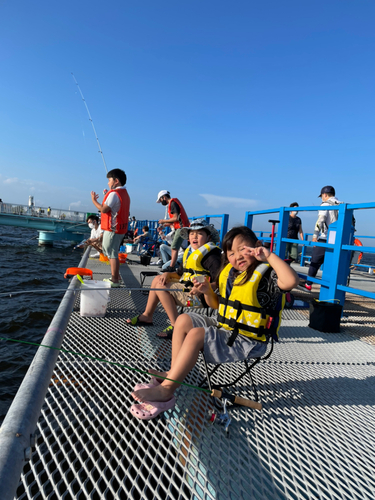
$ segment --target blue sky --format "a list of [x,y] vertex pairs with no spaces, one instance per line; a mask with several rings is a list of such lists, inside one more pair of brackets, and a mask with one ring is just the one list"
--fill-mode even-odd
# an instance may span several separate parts
[[[157,192],[165,188],[183,201],[189,216],[226,212],[230,214],[230,225],[243,222],[245,211],[287,206],[294,201],[306,206],[319,205],[320,187],[334,185],[339,199],[350,203],[375,202],[374,24],[375,5],[373,1],[324,0],[311,2],[293,1],[154,1],[40,1],[36,3],[0,0],[0,135],[0,196],[4,202],[26,203],[30,194],[34,195],[37,205],[92,210],[90,190],[101,192],[106,185],[105,171],[86,110],[71,75],[75,75],[89,107],[108,168],[122,168],[127,172],[132,214],[139,218],[162,218],[164,210],[155,203]],[[374,210],[356,213],[358,233],[375,234]],[[301,213],[305,231],[311,231],[315,215]]]

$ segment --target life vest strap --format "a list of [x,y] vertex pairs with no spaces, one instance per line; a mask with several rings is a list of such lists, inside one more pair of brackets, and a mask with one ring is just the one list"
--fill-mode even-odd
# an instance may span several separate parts
[[239,329],[250,333],[254,333],[258,335],[263,335],[265,327],[259,326],[261,327],[255,327],[247,325],[242,323],[238,323],[235,318],[228,319],[220,315],[218,315],[217,320],[219,324],[226,325],[230,328],[234,330]]
[[210,274],[209,272],[204,270],[200,271],[201,270],[195,270],[191,268],[183,268],[183,273],[186,273],[184,272],[191,274],[201,275],[205,275],[209,276]]
[[[252,306],[244,304],[241,304],[241,310],[250,312],[261,313],[262,315],[263,320],[268,311],[265,309],[260,307]],[[228,306],[233,307],[236,309],[238,308],[238,304],[240,304],[239,300],[233,301],[219,296],[219,303],[225,305],[223,306]]]
[[187,292],[191,290],[193,287],[193,283],[189,280],[180,280],[179,283],[182,283],[184,285],[183,292]]

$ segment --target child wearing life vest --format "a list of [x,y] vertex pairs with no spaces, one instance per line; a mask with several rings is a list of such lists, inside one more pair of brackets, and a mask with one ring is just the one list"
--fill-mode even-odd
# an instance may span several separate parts
[[150,290],[146,307],[144,312],[132,318],[127,319],[127,323],[131,326],[142,326],[153,325],[153,315],[159,302],[163,305],[171,324],[157,336],[168,339],[172,338],[174,326],[178,315],[177,306],[187,307],[196,299],[196,307],[205,307],[206,303],[195,295],[202,295],[195,287],[193,281],[194,276],[209,276],[211,281],[215,281],[220,268],[221,258],[221,251],[213,241],[217,241],[218,234],[215,228],[203,219],[195,219],[189,227],[182,228],[183,239],[188,239],[189,245],[185,252],[180,268],[177,272],[166,272],[154,279],[150,288],[159,290]]
[[[208,363],[221,363],[234,362],[261,356],[265,353],[270,336],[277,336],[277,331],[280,325],[281,308],[279,302],[284,293],[298,285],[299,278],[292,268],[275,254],[264,248],[250,229],[246,227],[238,227],[229,231],[224,238],[222,269],[218,279],[220,296],[216,294],[208,281],[201,283],[194,280],[195,287],[204,294],[207,305],[218,310],[217,319],[193,313],[183,314],[177,318],[172,343],[172,359],[170,371],[166,372],[149,371],[153,376],[148,384],[137,384],[131,396],[141,404],[134,404],[130,410],[135,417],[146,420],[154,418],[160,413],[175,406],[175,392],[181,384],[172,381],[183,381],[197,361],[199,352],[203,350]],[[171,380],[157,379],[158,374]]]

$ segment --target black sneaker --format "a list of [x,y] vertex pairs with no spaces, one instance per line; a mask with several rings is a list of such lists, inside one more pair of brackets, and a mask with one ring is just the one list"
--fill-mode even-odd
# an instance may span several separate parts
[[163,272],[174,273],[176,271],[176,267],[169,266],[163,270]]

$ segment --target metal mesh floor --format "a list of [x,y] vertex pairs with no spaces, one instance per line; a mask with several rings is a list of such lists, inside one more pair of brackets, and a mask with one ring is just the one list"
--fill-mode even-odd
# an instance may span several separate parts
[[[146,376],[119,367],[66,354],[60,354],[38,425],[36,445],[31,461],[25,466],[17,492],[17,499],[260,499],[375,499],[374,465],[375,461],[374,413],[375,348],[350,335],[350,326],[344,326],[342,334],[323,334],[307,327],[308,320],[302,311],[285,311],[280,341],[269,360],[256,367],[255,376],[263,407],[262,412],[242,408],[232,409],[229,439],[221,426],[208,423],[207,415],[212,403],[206,393],[185,387],[179,389],[176,407],[159,418],[146,422],[134,419],[128,410],[133,402],[130,394],[135,383],[147,380]],[[163,309],[156,309],[153,327],[129,327],[124,320],[143,310],[148,297],[140,293],[111,289],[111,301],[105,318],[81,318],[77,301],[62,347],[145,370],[150,367],[167,369],[170,361],[170,342],[160,340],[154,335],[168,324]],[[127,286],[138,286],[138,276],[143,267],[133,265],[120,268]],[[107,266],[89,260],[98,280],[108,273]],[[203,366],[198,363],[186,382],[194,384],[203,376]],[[244,380],[237,389],[238,395],[254,398]],[[224,382],[238,372],[238,365],[232,365],[221,378]]]

